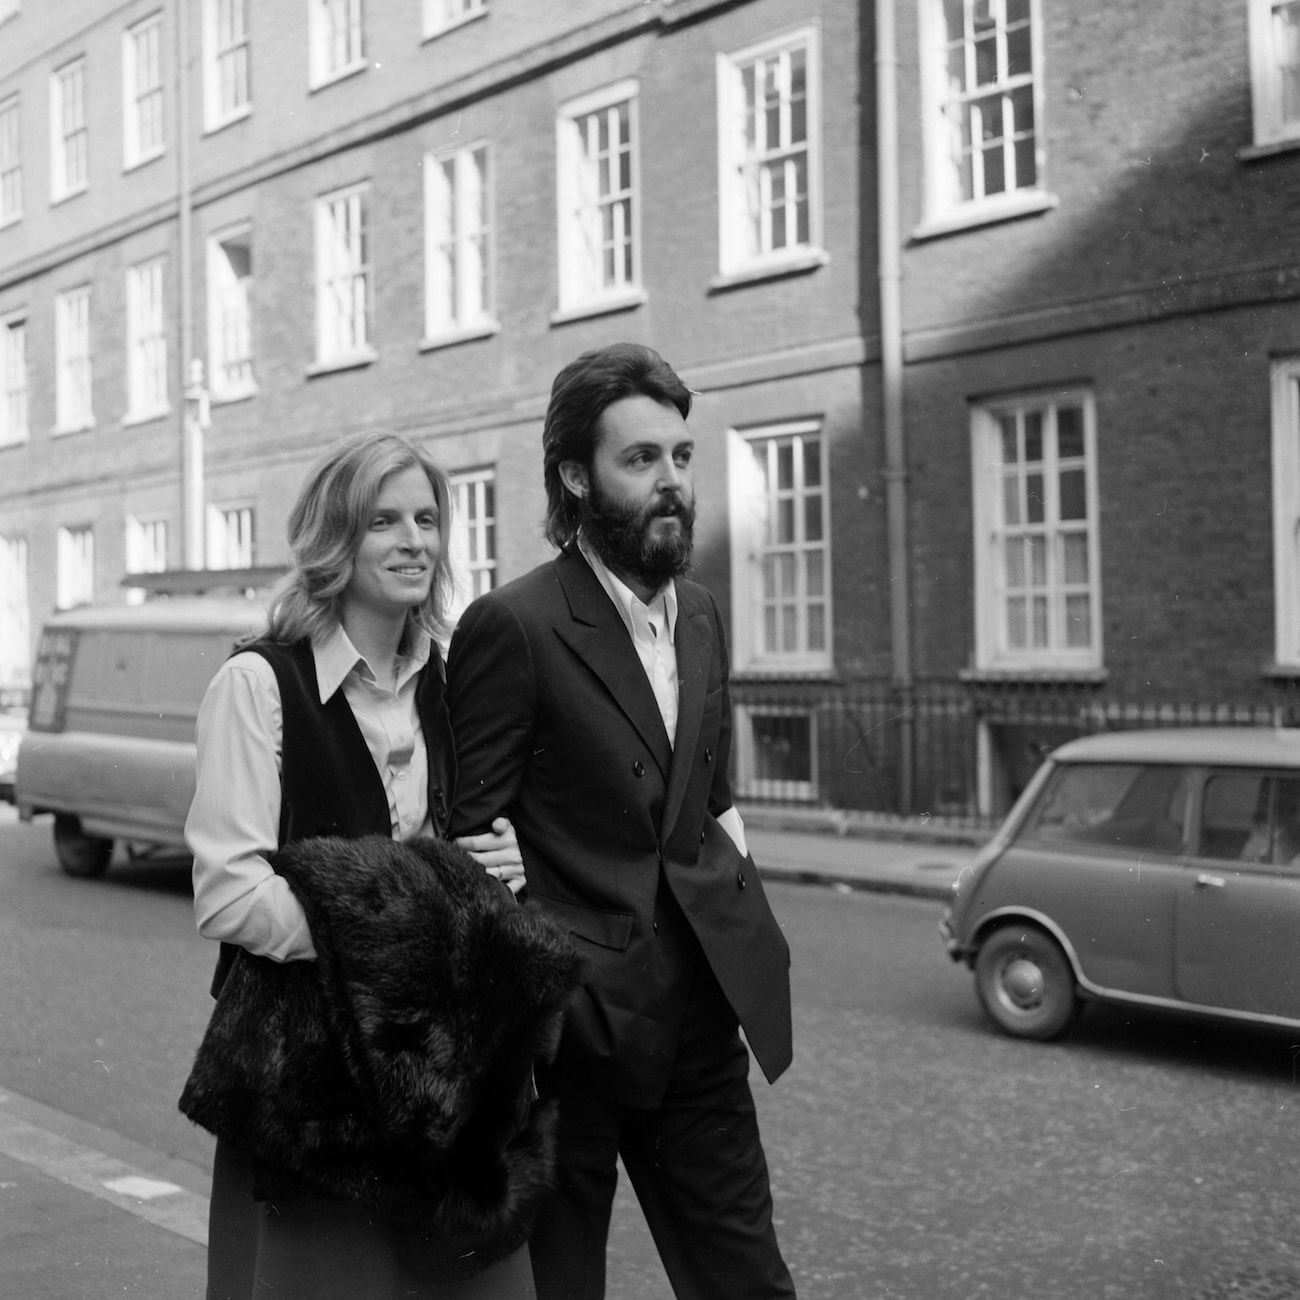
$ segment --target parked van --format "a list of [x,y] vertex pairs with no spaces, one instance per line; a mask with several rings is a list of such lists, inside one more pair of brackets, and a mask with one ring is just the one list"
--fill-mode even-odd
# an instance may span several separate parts
[[264,627],[265,607],[260,599],[234,597],[170,597],[132,606],[86,607],[57,614],[45,623],[37,653],[28,725],[19,748],[14,800],[22,820],[52,812],[55,852],[64,872],[77,877],[97,877],[108,868],[115,840],[123,840],[132,854],[184,849],[183,826],[194,791],[195,716],[208,683],[239,640]]

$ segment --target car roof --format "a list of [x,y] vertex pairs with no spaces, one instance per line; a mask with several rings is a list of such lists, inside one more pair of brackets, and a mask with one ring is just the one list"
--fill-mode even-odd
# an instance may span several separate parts
[[1300,728],[1222,726],[1175,728],[1116,732],[1088,736],[1067,742],[1053,751],[1050,758],[1055,762],[1127,762],[1267,766],[1300,766]]
[[45,628],[69,628],[103,630],[159,630],[186,631],[203,630],[244,632],[259,629],[265,625],[266,609],[261,600],[235,597],[178,597],[153,600],[137,605],[86,606],[53,614],[45,621]]

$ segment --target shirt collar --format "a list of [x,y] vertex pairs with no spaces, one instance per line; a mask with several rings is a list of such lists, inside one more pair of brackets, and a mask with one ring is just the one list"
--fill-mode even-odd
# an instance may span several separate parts
[[581,531],[578,537],[578,548],[618,611],[630,635],[636,636],[633,618],[633,607],[639,605],[651,610],[662,600],[667,634],[670,640],[675,640],[675,628],[678,610],[678,603],[674,580],[670,579],[646,607],[640,599],[621,579],[608,568],[590,545]]
[[[321,702],[326,703],[343,684],[351,672],[363,670],[367,679],[373,679],[373,670],[351,641],[341,624],[336,624],[331,630],[311,640],[316,667],[317,681]],[[417,630],[398,681],[399,686],[427,664],[431,651],[431,640],[428,634]]]

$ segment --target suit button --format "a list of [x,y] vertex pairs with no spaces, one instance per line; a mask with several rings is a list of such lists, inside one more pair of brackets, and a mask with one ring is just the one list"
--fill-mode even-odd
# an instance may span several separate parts
[[701,829],[699,840],[700,838],[700,844],[703,845],[706,839],[705,832]]
[[746,882],[742,873],[738,873],[737,879],[738,887],[742,890],[746,888]]
[[633,773],[639,778],[644,776],[645,770],[643,763],[639,760],[633,762]]
[[706,747],[705,752],[705,760],[706,764],[711,764],[713,755],[710,747]]
[[658,936],[659,930],[659,925],[656,919],[655,921],[652,922],[652,929],[654,934]]

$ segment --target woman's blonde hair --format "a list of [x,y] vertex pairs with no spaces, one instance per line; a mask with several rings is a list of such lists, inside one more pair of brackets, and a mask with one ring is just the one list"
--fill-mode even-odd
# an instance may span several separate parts
[[342,598],[353,574],[355,559],[383,484],[393,474],[416,466],[424,472],[437,500],[440,546],[428,597],[408,611],[405,641],[418,629],[436,638],[446,634],[445,614],[453,587],[448,554],[452,504],[447,477],[422,450],[396,434],[380,431],[349,438],[323,456],[310,471],[288,518],[288,536],[293,566],[272,592],[268,610],[268,633],[272,639],[288,643],[327,632],[341,622]]

